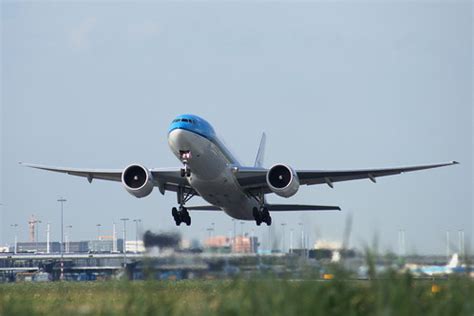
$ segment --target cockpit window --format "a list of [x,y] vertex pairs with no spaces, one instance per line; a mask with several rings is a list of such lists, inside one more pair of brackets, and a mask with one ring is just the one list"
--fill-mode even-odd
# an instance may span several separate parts
[[183,122],[192,124],[196,124],[196,120],[192,119],[180,118],[176,119],[175,119],[171,122],[174,123]]

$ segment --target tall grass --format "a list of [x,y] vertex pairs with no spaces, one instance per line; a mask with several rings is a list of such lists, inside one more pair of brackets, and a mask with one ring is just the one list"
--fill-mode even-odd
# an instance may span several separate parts
[[324,282],[316,280],[299,281],[266,277],[249,279],[225,280],[152,281],[134,282],[123,281],[83,283],[9,284],[0,285],[0,315],[319,315],[474,315],[474,282],[466,278],[454,278],[447,280],[436,281],[436,290],[433,294],[433,281],[416,281],[409,275],[400,275],[390,272],[383,277],[367,281],[348,280],[343,273],[336,273],[334,280]]

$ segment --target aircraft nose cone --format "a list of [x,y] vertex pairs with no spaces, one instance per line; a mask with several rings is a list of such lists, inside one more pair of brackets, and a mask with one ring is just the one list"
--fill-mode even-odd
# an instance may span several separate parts
[[190,139],[189,135],[190,133],[182,129],[175,129],[170,132],[168,136],[168,142],[171,149],[176,151],[183,150],[189,150],[190,145],[189,143]]

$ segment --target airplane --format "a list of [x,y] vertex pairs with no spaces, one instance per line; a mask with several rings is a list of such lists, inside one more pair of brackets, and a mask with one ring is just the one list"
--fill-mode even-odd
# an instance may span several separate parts
[[[259,227],[263,222],[269,227],[273,221],[270,212],[291,211],[341,211],[339,206],[285,204],[271,204],[266,201],[265,195],[273,193],[281,197],[288,198],[294,196],[302,185],[326,184],[333,189],[335,182],[363,179],[368,179],[374,183],[378,177],[458,164],[456,161],[435,164],[396,168],[353,170],[297,170],[287,164],[277,163],[268,169],[263,167],[266,138],[266,133],[262,135],[254,166],[245,166],[240,163],[218,137],[212,125],[204,119],[195,115],[185,114],[177,117],[172,121],[168,131],[168,143],[172,153],[182,162],[182,167],[149,169],[140,164],[132,164],[123,169],[85,169],[54,167],[25,163],[19,163],[28,167],[83,177],[91,183],[95,179],[120,182],[131,195],[140,198],[150,195],[155,186],[163,196],[166,191],[176,192],[178,207],[173,207],[171,212],[177,227],[182,223],[191,225],[190,211],[223,211],[233,218],[241,220],[254,220]],[[199,196],[210,204],[202,206],[185,206],[194,196]]]
[[460,265],[459,261],[459,257],[457,253],[455,253],[447,264],[443,266],[437,265],[420,265],[422,266],[411,264],[407,264],[406,266],[409,271],[415,275],[423,275],[432,277],[435,276],[441,276],[450,274],[455,273],[465,273],[466,269],[465,264],[464,266]]

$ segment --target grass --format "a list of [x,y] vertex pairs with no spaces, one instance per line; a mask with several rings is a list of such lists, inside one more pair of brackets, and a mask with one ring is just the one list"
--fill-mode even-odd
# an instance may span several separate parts
[[37,284],[31,283],[9,284],[0,285],[0,315],[319,315],[474,315],[474,281],[464,278],[455,278],[436,282],[437,287],[433,287],[433,281],[416,281],[409,275],[397,275],[388,273],[385,277],[369,281],[352,281],[337,276],[328,282],[280,280],[269,278],[259,278],[248,280],[217,280],[153,281],[133,282],[121,281],[78,283],[70,283],[62,282]]

